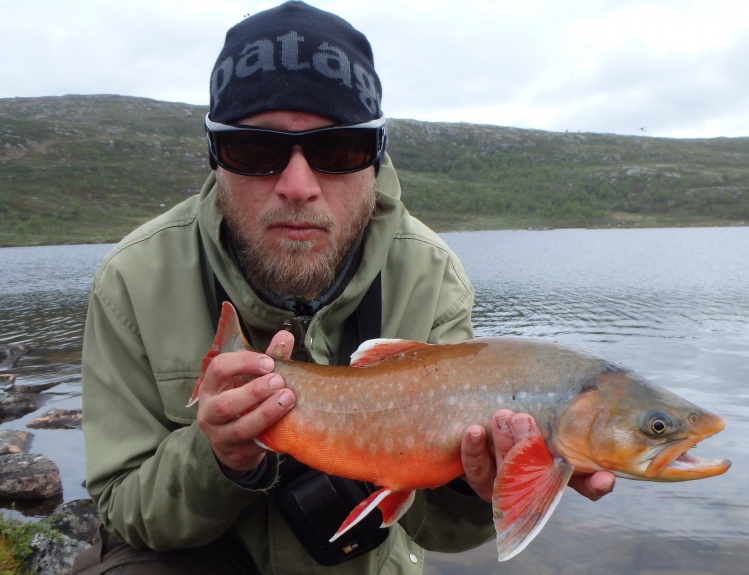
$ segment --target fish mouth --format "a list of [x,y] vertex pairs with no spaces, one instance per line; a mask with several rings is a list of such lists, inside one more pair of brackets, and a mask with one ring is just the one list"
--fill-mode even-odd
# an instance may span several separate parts
[[685,439],[667,447],[659,452],[651,461],[644,472],[644,478],[656,481],[682,481],[706,478],[723,474],[731,467],[731,461],[727,459],[702,459],[691,455],[688,451],[704,438],[700,437],[699,439]]

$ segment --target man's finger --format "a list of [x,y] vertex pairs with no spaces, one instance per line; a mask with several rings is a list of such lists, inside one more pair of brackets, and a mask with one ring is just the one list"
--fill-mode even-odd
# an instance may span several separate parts
[[569,485],[579,493],[593,501],[595,501],[613,491],[615,484],[615,477],[612,473],[605,471],[600,471],[590,475],[585,475],[573,476],[570,480]]
[[214,395],[235,386],[236,378],[244,379],[246,382],[254,377],[265,375],[273,371],[275,364],[272,358],[267,355],[246,351],[220,353],[209,364],[202,382],[200,390],[201,395]]
[[270,343],[266,352],[271,357],[277,359],[290,359],[294,348],[294,337],[292,333],[286,330],[282,330],[275,334]]
[[471,425],[466,430],[463,437],[461,447],[461,459],[464,470],[464,479],[481,498],[487,501],[491,500],[493,482],[496,475],[496,467],[490,451],[487,447],[487,437],[485,429],[478,425]]
[[234,420],[258,404],[266,400],[284,387],[283,378],[277,374],[272,373],[253,380],[239,387],[229,389],[217,395],[206,398],[201,404],[205,407],[199,410],[199,418],[206,423],[213,425],[219,425]]
[[497,459],[497,465],[501,463],[514,444],[513,432],[509,425],[514,412],[508,409],[503,409],[496,412],[493,418],[492,434],[495,450],[495,455]]

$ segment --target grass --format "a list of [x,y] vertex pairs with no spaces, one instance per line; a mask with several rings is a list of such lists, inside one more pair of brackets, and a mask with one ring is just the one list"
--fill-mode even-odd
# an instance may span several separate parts
[[42,534],[48,537],[57,538],[62,536],[50,524],[51,519],[47,518],[36,522],[23,522],[0,515],[0,575],[29,575],[23,568],[24,562],[32,553],[31,541],[38,534]]

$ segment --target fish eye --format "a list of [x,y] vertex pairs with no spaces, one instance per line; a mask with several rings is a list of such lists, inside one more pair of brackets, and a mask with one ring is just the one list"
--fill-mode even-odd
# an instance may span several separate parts
[[672,422],[669,416],[661,412],[653,413],[648,421],[648,430],[654,435],[662,435],[668,432],[672,427]]

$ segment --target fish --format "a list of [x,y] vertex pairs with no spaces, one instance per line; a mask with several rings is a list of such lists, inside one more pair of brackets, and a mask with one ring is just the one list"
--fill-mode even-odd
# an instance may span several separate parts
[[[481,424],[490,432],[492,415],[502,407],[532,415],[541,431],[516,443],[498,467],[492,499],[499,562],[511,559],[527,547],[552,515],[571,476],[605,470],[627,479],[671,482],[707,478],[725,473],[732,463],[726,459],[699,459],[690,453],[691,447],[725,428],[723,419],[650,382],[629,369],[592,352],[540,338],[495,337],[437,345],[405,340],[376,339],[364,342],[352,356],[350,366],[334,366],[275,359],[276,369],[296,396],[296,407],[254,440],[265,449],[292,456],[312,468],[328,474],[371,483],[379,488],[354,508],[330,541],[336,539],[378,507],[383,516],[382,527],[393,525],[409,509],[417,490],[443,486],[464,474],[460,455],[463,433],[470,424]],[[243,335],[235,308],[225,301],[214,342],[202,362],[202,372],[188,405],[195,404],[207,366],[220,353],[252,349]]]

